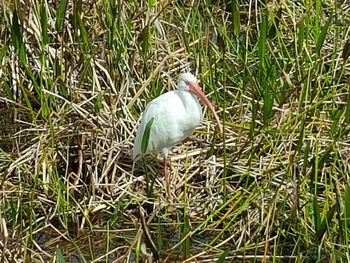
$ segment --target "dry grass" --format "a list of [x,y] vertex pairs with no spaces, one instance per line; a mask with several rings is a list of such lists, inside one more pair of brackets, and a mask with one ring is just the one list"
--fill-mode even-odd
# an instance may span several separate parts
[[[349,136],[350,110],[349,79],[349,6],[347,2],[327,1],[282,2],[278,1],[241,3],[161,1],[69,1],[61,16],[58,10],[64,1],[33,1],[29,3],[1,1],[0,8],[3,17],[0,32],[0,128],[0,253],[2,262],[24,261],[31,262],[133,262],[142,261],[225,262],[346,262],[350,261],[348,217],[350,210],[349,170],[350,140]],[[171,160],[171,189],[174,200],[173,208],[168,206],[160,165],[155,156],[147,156],[147,173],[156,178],[152,197],[147,197],[143,163],[138,163],[133,175],[131,154],[137,121],[147,102],[158,95],[172,89],[178,73],[189,70],[198,75],[207,94],[214,100],[225,127],[224,134],[217,134],[212,116],[206,113],[202,126],[197,129],[194,138],[172,149]]]

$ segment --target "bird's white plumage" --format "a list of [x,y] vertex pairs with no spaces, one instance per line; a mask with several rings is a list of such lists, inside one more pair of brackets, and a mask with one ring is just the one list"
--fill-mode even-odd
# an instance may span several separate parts
[[201,123],[202,117],[202,109],[196,96],[188,90],[187,81],[197,82],[197,79],[190,73],[183,73],[178,80],[178,90],[168,92],[156,98],[149,103],[144,112],[138,129],[136,135],[133,152],[133,158],[136,159],[141,155],[141,145],[146,126],[149,121],[154,118],[153,124],[152,124],[146,153],[155,152],[161,152],[166,159],[169,149],[169,148],[185,139],[187,137],[191,135],[196,127]]

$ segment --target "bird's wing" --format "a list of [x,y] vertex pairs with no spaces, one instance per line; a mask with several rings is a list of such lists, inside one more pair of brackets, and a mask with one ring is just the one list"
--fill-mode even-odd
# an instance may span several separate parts
[[152,118],[154,118],[150,131],[150,134],[146,153],[156,151],[160,152],[165,148],[169,148],[173,145],[182,141],[186,136],[183,132],[181,125],[182,118],[186,116],[185,108],[182,101],[174,90],[164,94],[151,101],[146,108],[143,114],[140,125],[137,131],[134,144],[133,155],[134,159],[141,155],[141,149],[142,139],[147,125]]

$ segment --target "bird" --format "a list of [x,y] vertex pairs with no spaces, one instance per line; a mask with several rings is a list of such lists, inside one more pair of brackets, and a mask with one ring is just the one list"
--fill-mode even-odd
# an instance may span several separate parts
[[[170,197],[170,184],[168,170],[167,168],[169,151],[174,145],[178,144],[194,133],[192,132],[202,123],[202,109],[199,100],[201,100],[212,112],[219,126],[220,131],[222,131],[222,127],[218,116],[213,105],[205,95],[199,86],[197,78],[190,72],[180,74],[177,83],[177,89],[172,91],[167,92],[153,99],[146,107],[141,117],[140,123],[136,133],[133,150],[133,160],[135,162],[145,154],[154,152],[163,154],[163,173],[165,178],[167,193]],[[149,134],[147,148],[142,150],[142,142],[146,129],[149,129]],[[151,122],[151,128],[147,128]]]

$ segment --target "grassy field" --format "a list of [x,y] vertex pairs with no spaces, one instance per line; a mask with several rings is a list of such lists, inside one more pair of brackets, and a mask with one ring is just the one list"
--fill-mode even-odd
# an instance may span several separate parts
[[[349,180],[350,162],[350,1],[292,0],[228,1],[138,1],[104,0],[94,1],[2,0],[0,6],[0,262],[189,262],[350,262],[350,193]],[[203,124],[195,131],[194,138],[171,149],[171,189],[175,204],[169,207],[159,158],[149,155],[144,163],[138,162],[132,175],[132,147],[138,120],[147,103],[158,95],[173,89],[179,72],[190,71],[198,77],[205,92],[214,103],[224,126],[224,132],[219,134],[212,113],[205,111]],[[146,174],[155,179],[152,197],[146,194]]]

